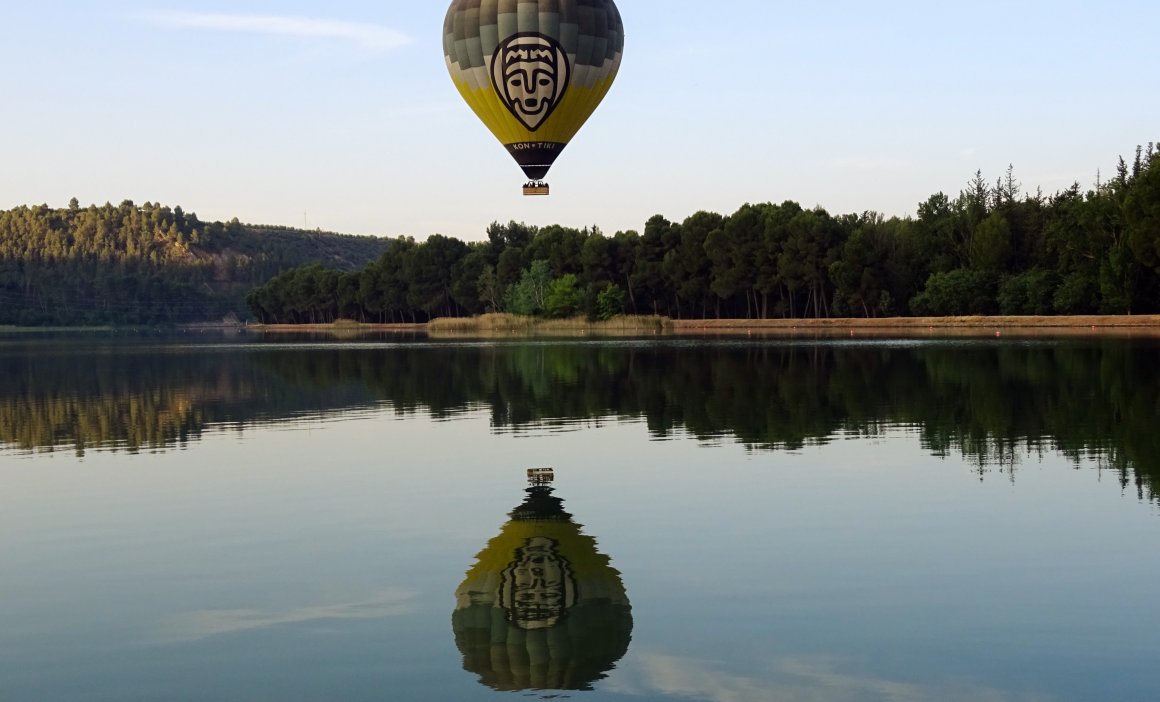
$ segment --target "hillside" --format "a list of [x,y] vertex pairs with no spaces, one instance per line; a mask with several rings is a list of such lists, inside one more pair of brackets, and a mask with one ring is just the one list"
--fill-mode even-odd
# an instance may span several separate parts
[[152,203],[137,206],[132,201],[81,208],[74,198],[67,208],[55,209],[43,205],[0,211],[0,325],[122,325],[187,323],[219,320],[231,314],[245,317],[245,291],[287,269],[313,264],[346,271],[360,269],[383,254],[390,244],[386,239],[229,222],[203,222],[193,213]]

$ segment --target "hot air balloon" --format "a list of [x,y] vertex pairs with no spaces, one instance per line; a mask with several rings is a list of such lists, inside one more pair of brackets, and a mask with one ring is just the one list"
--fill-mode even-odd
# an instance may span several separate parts
[[607,93],[620,67],[625,36],[620,14],[613,0],[453,0],[446,15],[444,29],[445,60],[453,82],[468,105],[508,150],[530,180],[524,187],[525,195],[548,195],[548,187],[543,181],[550,167]]
[[477,561],[455,593],[457,606],[452,616],[452,627],[465,669],[478,675],[481,683],[498,691],[541,690],[588,690],[612,668],[628,649],[632,628],[631,610],[619,573],[610,565],[609,558],[597,552],[595,539],[583,534],[545,479],[528,476],[533,483],[523,503],[510,513],[511,519],[477,556]]

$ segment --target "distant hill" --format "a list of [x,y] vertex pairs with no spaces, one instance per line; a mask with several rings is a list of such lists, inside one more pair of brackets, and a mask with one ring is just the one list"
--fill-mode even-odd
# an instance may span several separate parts
[[74,198],[67,208],[55,209],[43,205],[0,211],[0,325],[111,325],[169,324],[215,321],[231,316],[246,317],[245,292],[285,270],[315,263],[345,271],[358,270],[380,257],[390,245],[389,239],[269,226],[200,221],[195,214],[152,203],[80,207]]

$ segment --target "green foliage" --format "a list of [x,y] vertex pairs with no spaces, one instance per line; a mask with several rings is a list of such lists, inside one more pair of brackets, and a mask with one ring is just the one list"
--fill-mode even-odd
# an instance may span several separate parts
[[997,275],[1005,271],[1011,254],[1011,228],[1005,216],[999,211],[995,210],[979,223],[970,242],[969,255],[969,263],[973,269]]
[[608,283],[599,292],[596,299],[596,320],[605,321],[624,313],[626,300],[625,292],[620,287],[613,283]]
[[553,280],[549,285],[545,303],[545,312],[548,317],[555,318],[563,318],[575,315],[579,309],[580,299],[580,293],[577,287],[577,279],[576,275],[569,273]]
[[706,317],[711,300],[710,280],[711,272],[711,260],[706,254],[705,244],[709,236],[723,225],[725,218],[718,214],[700,211],[687,218],[679,228],[679,241],[676,246],[665,253],[662,262],[662,271],[671,285],[679,301],[677,313],[679,317],[682,309],[687,309],[692,316]]
[[1138,148],[1132,175],[1124,178],[1124,215],[1126,235],[1132,252],[1138,261],[1160,274],[1160,150],[1153,151],[1153,145],[1149,144],[1146,154],[1142,157]]
[[664,258],[678,243],[680,236],[680,226],[669,221],[660,215],[655,215],[646,222],[644,232],[640,238],[640,246],[629,277],[631,285],[636,292],[639,309],[654,314],[660,314],[662,309],[668,310],[675,297],[671,291],[670,278],[666,275],[664,267]]
[[993,312],[992,279],[987,273],[970,269],[961,268],[944,273],[935,273],[930,276],[924,289],[911,302],[911,311],[920,316],[956,316],[989,314]]
[[430,317],[438,315],[454,316],[456,312],[452,294],[453,274],[455,267],[466,254],[467,246],[462,241],[436,234],[430,237],[421,246],[417,246],[404,261],[404,274],[407,280],[407,303],[413,308],[420,310]]
[[1081,272],[1074,272],[1064,278],[1056,289],[1053,298],[1053,307],[1058,314],[1090,314],[1098,311],[1095,305],[1098,298],[1098,288],[1095,279]]
[[1100,300],[1099,311],[1104,314],[1126,314],[1131,312],[1134,295],[1133,286],[1134,273],[1138,267],[1132,255],[1131,250],[1126,247],[1117,247],[1110,251],[1105,259],[1100,262],[1099,280]]
[[1053,297],[1057,286],[1056,275],[1052,272],[1044,269],[1036,268],[1006,279],[1000,284],[998,295],[999,312],[1005,315],[1048,315],[1054,311]]
[[517,283],[510,288],[505,299],[505,306],[509,312],[522,315],[538,315],[545,311],[548,288],[551,281],[551,274],[547,260],[535,260],[522,275]]
[[489,265],[481,271],[477,280],[477,296],[485,312],[498,312],[503,311],[503,289],[500,284],[494,267]]
[[891,238],[883,220],[875,213],[867,213],[853,222],[853,230],[829,267],[829,276],[835,288],[834,299],[836,308],[848,316],[860,316],[871,317],[891,314],[893,310],[893,297],[889,291],[890,261],[894,254]]
[[963,197],[953,204],[946,194],[939,192],[918,206],[918,215],[915,225],[915,239],[911,242],[918,256],[925,264],[924,278],[931,273],[947,272],[963,264],[965,252],[961,250],[958,234],[960,229],[959,222],[963,208]]

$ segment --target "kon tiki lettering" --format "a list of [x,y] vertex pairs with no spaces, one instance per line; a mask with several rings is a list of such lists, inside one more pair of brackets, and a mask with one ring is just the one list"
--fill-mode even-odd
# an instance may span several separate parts
[[540,34],[518,34],[509,38],[498,46],[492,58],[491,77],[495,90],[507,108],[528,131],[537,131],[559,104],[569,84],[571,69],[567,55],[556,39]]
[[528,151],[532,150],[547,151],[555,151],[564,145],[550,142],[517,142],[507,145],[509,149],[516,151]]

